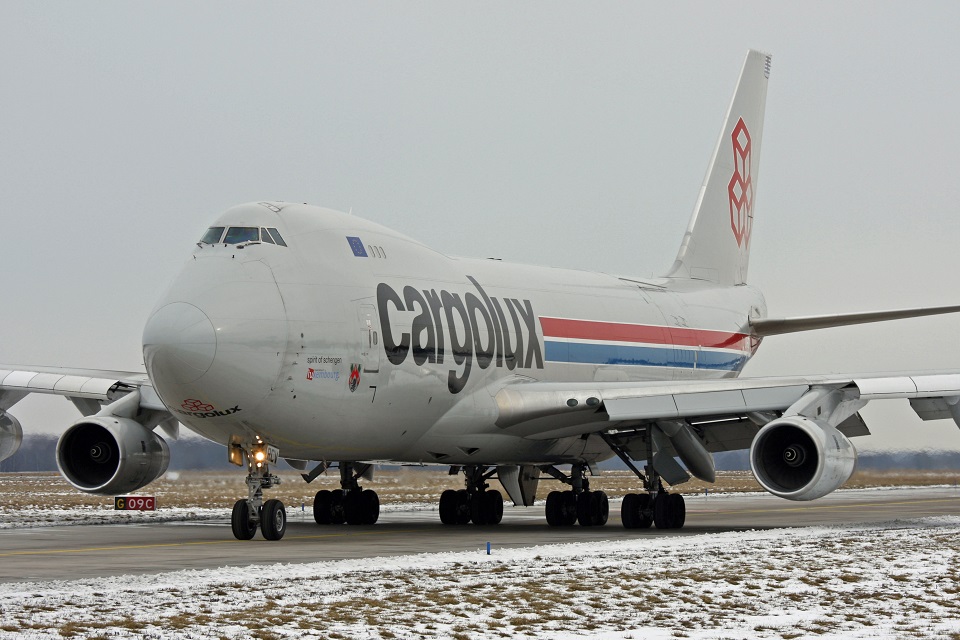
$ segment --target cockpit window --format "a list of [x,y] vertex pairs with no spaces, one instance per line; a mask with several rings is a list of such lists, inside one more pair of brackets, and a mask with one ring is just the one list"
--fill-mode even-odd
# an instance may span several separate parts
[[203,236],[200,242],[207,244],[215,244],[219,242],[223,234],[225,227],[210,227]]
[[281,236],[276,228],[269,228],[264,231],[268,231],[278,245],[286,247],[287,245]]
[[226,244],[237,244],[251,242],[259,242],[260,238],[259,227],[230,227],[227,232],[223,242]]
[[276,244],[269,233],[265,227],[260,229],[261,237],[261,241],[272,244]]

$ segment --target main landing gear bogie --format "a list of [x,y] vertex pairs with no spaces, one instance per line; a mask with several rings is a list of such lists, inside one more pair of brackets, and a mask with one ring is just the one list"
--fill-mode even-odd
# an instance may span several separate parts
[[496,525],[501,522],[503,515],[503,496],[499,491],[487,489],[482,492],[469,492],[465,489],[457,490],[448,489],[441,494],[439,506],[439,513],[442,524],[451,525],[460,525],[472,523],[479,525]]
[[313,510],[314,518],[317,524],[324,525],[334,524],[369,525],[375,524],[379,518],[379,508],[380,504],[378,495],[374,490],[356,488],[345,493],[341,490],[319,490],[314,499]]
[[[490,489],[486,481],[492,477],[494,471],[481,466],[469,466],[463,469],[466,488],[459,490],[447,489],[440,495],[439,512],[441,522],[446,525],[463,525],[472,522],[477,525],[497,525],[502,521],[504,505],[503,496],[498,490]],[[460,470],[456,468],[450,472],[456,474]]]
[[658,529],[678,529],[683,527],[685,520],[685,501],[681,494],[671,494],[664,491],[659,491],[654,498],[649,494],[628,494],[624,497],[621,508],[621,518],[624,527],[628,529],[648,528],[654,523]]
[[549,526],[571,526],[578,522],[581,526],[602,526],[607,523],[609,516],[609,499],[605,492],[585,490],[579,493],[572,491],[553,491],[548,494],[546,504],[546,518]]
[[375,491],[361,488],[357,481],[372,468],[367,464],[343,462],[339,464],[341,479],[341,490],[321,490],[316,493],[313,505],[313,512],[316,523],[322,525],[336,524],[363,525],[373,525],[379,520],[380,504],[378,495]]

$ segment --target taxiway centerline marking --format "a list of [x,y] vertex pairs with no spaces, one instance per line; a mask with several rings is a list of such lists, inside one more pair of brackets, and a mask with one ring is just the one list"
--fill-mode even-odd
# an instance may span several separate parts
[[[138,545],[120,545],[101,547],[87,547],[72,549],[28,550],[5,552],[0,552],[0,558],[18,556],[90,553],[97,552],[163,548],[210,545],[245,543],[251,542],[233,539],[225,540],[201,541],[193,541],[173,543],[158,543]],[[382,535],[402,532],[397,530],[367,531],[352,531],[325,534],[292,536],[287,537],[288,540],[299,540],[333,538],[349,536]],[[428,531],[424,529],[403,531],[402,533],[411,533]],[[269,542],[265,540],[259,540],[253,544]]]

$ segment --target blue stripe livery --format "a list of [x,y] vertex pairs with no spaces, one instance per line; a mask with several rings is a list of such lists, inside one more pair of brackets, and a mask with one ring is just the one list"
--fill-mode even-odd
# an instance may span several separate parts
[[545,361],[607,365],[625,365],[737,371],[743,368],[747,360],[745,355],[727,352],[702,350],[700,351],[679,349],[668,346],[663,347],[561,342],[545,340]]

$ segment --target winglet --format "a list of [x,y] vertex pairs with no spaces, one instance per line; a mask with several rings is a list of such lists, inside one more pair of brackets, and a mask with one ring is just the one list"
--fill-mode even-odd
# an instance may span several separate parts
[[745,61],[689,225],[669,277],[701,279],[727,285],[743,284],[746,279],[757,186],[766,96],[772,56],[750,49]]

